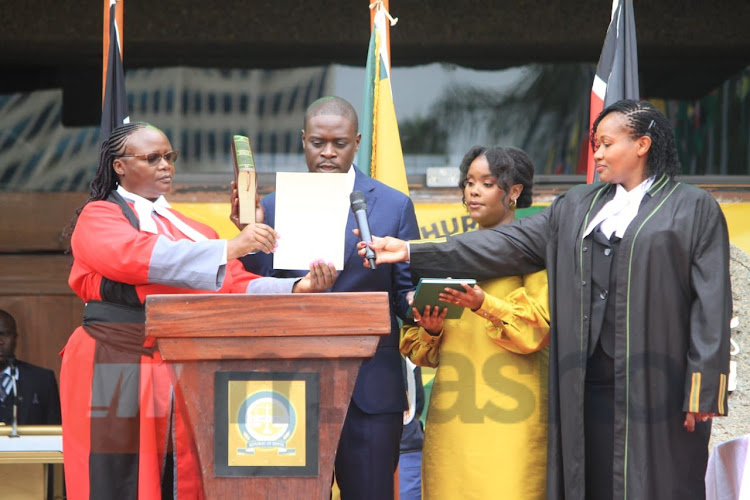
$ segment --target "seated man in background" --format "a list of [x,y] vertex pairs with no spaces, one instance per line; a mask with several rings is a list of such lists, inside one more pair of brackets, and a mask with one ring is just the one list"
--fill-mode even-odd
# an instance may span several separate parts
[[12,424],[14,402],[17,402],[17,425],[61,425],[60,405],[58,388],[54,373],[50,370],[39,367],[15,358],[15,351],[18,335],[15,318],[6,311],[0,309],[0,421],[8,426]]

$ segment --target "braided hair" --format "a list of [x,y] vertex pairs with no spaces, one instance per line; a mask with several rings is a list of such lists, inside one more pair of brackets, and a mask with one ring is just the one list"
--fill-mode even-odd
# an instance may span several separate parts
[[653,176],[657,177],[665,173],[670,179],[680,173],[680,166],[673,131],[670,123],[666,117],[648,101],[638,101],[625,99],[615,102],[603,110],[597,117],[592,126],[590,138],[592,150],[596,151],[596,133],[599,124],[604,117],[611,113],[620,113],[625,117],[626,125],[632,138],[636,139],[643,136],[649,136],[652,141],[647,158],[647,176]]
[[477,158],[481,156],[485,157],[489,166],[491,174],[496,177],[498,186],[507,193],[513,185],[518,184],[522,185],[523,189],[515,204],[519,208],[526,208],[532,205],[532,197],[534,170],[533,164],[528,156],[523,150],[509,147],[499,147],[487,148],[483,146],[474,146],[466,154],[461,162],[459,187],[462,192],[462,202],[466,205],[465,192],[468,173],[471,163]]
[[87,202],[102,200],[106,199],[110,192],[115,189],[118,181],[117,175],[114,170],[114,160],[120,155],[124,153],[125,146],[129,138],[134,132],[143,128],[149,127],[148,123],[140,122],[135,122],[122,125],[114,129],[108,139],[103,142],[101,147],[99,165],[95,176],[90,185],[90,197]]
[[126,144],[131,135],[135,132],[143,128],[152,127],[148,123],[142,122],[135,122],[119,126],[112,131],[109,137],[102,144],[100,150],[100,157],[98,167],[95,176],[90,185],[90,195],[88,200],[78,209],[69,227],[64,236],[71,235],[75,227],[78,217],[88,202],[103,200],[107,198],[111,192],[116,188],[118,181],[118,177],[114,170],[114,160],[120,155],[124,153]]

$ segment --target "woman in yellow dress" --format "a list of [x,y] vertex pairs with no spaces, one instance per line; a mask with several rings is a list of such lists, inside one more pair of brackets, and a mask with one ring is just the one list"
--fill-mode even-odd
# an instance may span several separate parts
[[[545,497],[547,415],[547,381],[549,318],[547,280],[545,270],[534,274],[490,280],[471,287],[464,284],[465,293],[449,289],[440,295],[441,300],[466,306],[460,319],[445,320],[445,308],[426,306],[423,311],[413,310],[415,324],[402,327],[401,352],[418,365],[437,368],[427,414],[423,455],[423,499],[540,499]],[[525,152],[512,148],[488,148],[476,146],[465,155],[460,168],[464,203],[480,230],[512,222],[515,218],[515,209],[531,206],[534,167]]]

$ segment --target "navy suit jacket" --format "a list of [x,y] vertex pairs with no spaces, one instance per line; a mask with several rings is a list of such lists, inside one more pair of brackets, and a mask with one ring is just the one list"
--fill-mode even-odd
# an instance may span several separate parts
[[[331,290],[333,292],[389,291],[391,332],[380,340],[376,353],[372,358],[363,362],[355,386],[352,399],[363,412],[372,414],[400,412],[407,408],[399,347],[399,329],[396,317],[405,318],[408,307],[405,297],[406,293],[414,288],[407,263],[378,265],[376,270],[365,268],[356,250],[358,239],[351,231],[357,227],[353,214],[350,210],[346,229],[344,266]],[[363,174],[354,165],[356,176],[353,190],[363,191],[367,205],[367,211],[371,234],[379,236],[394,236],[404,240],[419,239],[419,231],[413,204],[409,197],[388,186]],[[258,253],[241,258],[246,269],[259,275],[281,277],[300,277],[306,275],[308,271],[273,270],[273,254]],[[265,223],[273,227],[275,222],[275,192],[262,199],[265,215]]]
[[[33,365],[16,359],[16,366],[19,372],[19,378],[17,383],[18,397],[18,425],[61,425],[60,405],[58,388],[54,373],[50,370]],[[7,398],[0,410],[2,420],[9,426],[12,421],[12,398]]]

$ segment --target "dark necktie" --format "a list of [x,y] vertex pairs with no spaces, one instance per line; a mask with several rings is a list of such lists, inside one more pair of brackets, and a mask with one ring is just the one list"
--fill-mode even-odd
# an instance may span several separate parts
[[0,402],[4,402],[6,398],[10,393],[11,381],[11,376],[5,372],[0,375]]

